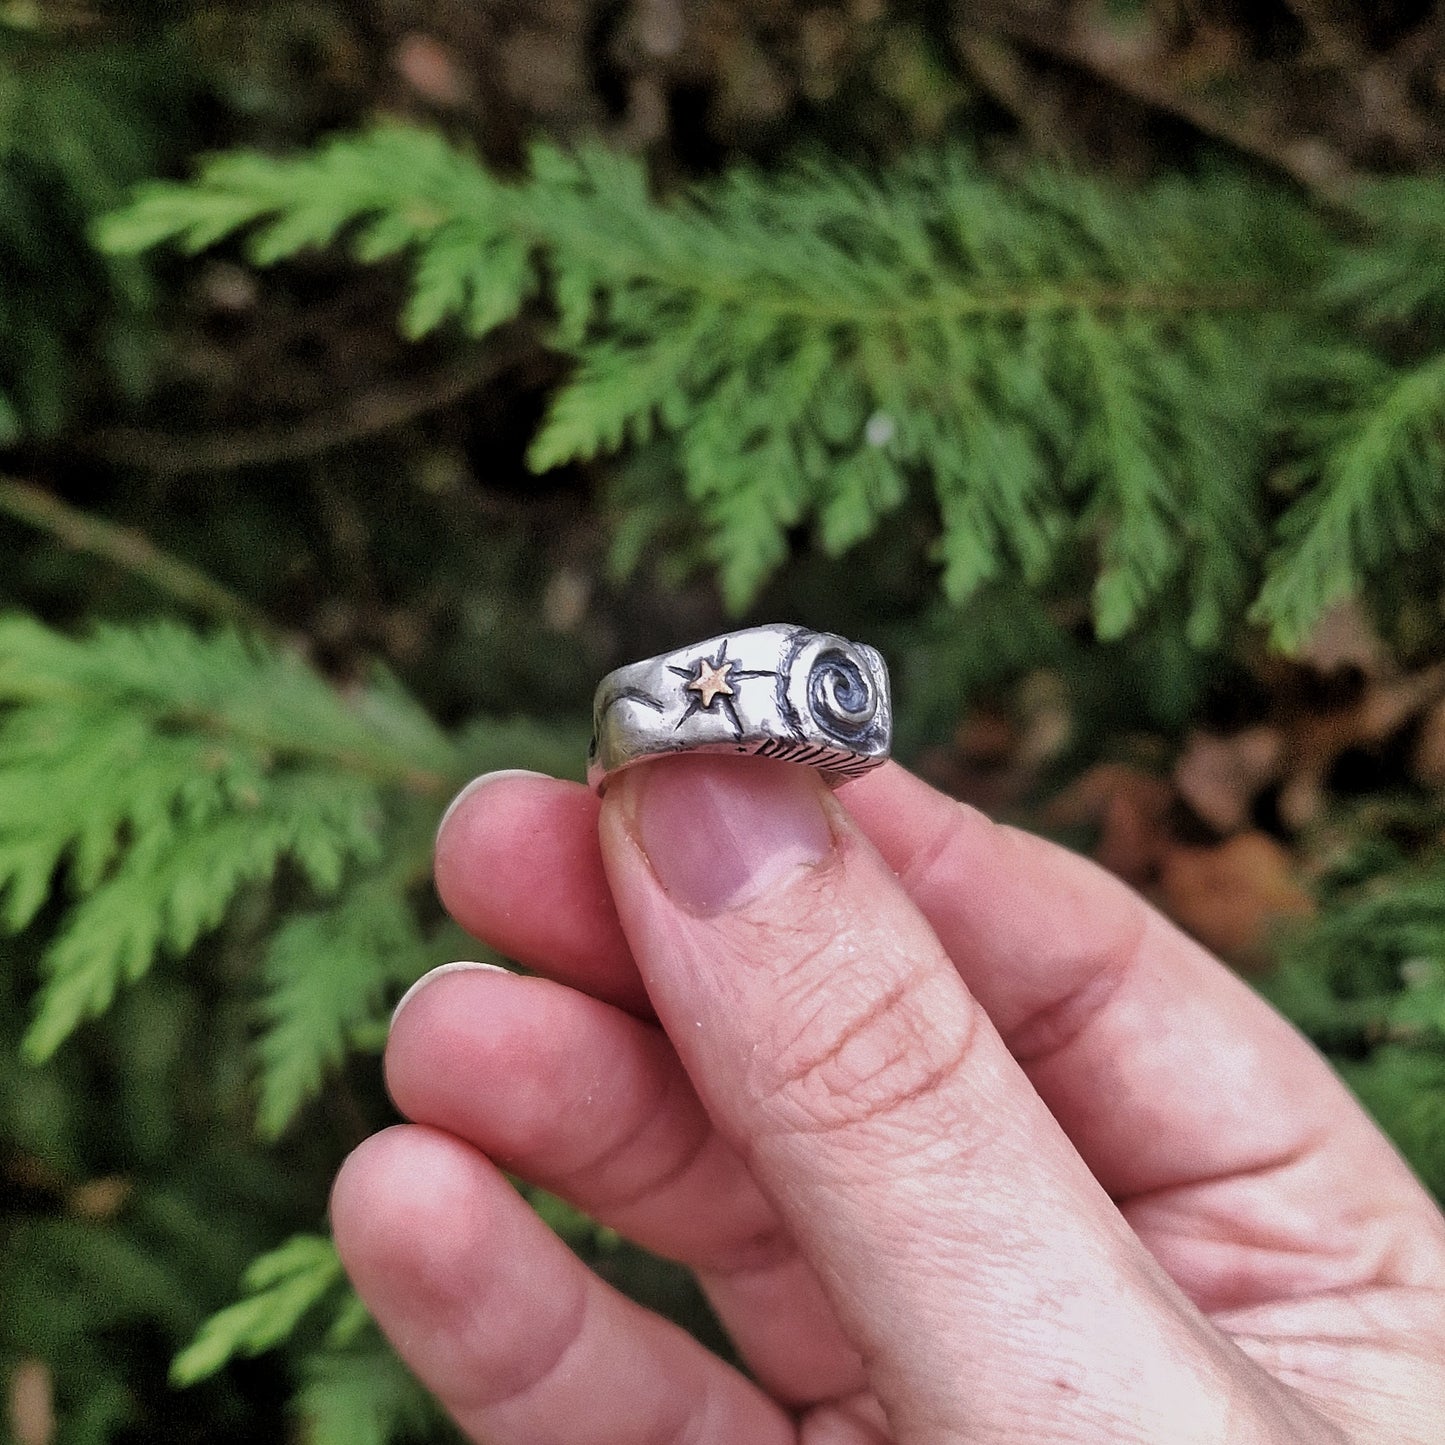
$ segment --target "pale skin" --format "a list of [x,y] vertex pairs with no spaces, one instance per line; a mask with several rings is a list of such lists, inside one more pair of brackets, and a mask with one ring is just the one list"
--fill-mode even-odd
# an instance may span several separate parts
[[[344,1164],[332,1196],[333,1229],[349,1273],[384,1332],[471,1439],[490,1445],[1219,1445],[1436,1442],[1445,1437],[1445,1219],[1316,1052],[1227,969],[1089,861],[949,801],[892,763],[832,793],[807,769],[757,760],[682,758],[628,769],[599,802],[580,784],[503,774],[466,792],[440,830],[435,874],[443,900],[463,927],[540,976],[465,969],[432,976],[399,1010],[386,1053],[387,1082],[406,1123],[367,1140]],[[502,1171],[533,1181],[696,1274],[749,1370],[740,1373],[591,1274],[530,1211]]]

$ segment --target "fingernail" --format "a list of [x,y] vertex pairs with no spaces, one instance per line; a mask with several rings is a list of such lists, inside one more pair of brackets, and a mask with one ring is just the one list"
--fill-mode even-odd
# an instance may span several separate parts
[[697,756],[666,759],[644,765],[626,777],[635,835],[663,888],[683,907],[698,914],[711,914],[745,904],[792,870],[819,863],[833,851],[833,835],[823,805],[823,789],[815,773],[801,766],[756,759]]
[[431,982],[445,975],[464,972],[483,972],[510,973],[511,971],[499,965],[485,962],[464,960],[452,962],[433,968],[419,977],[405,992],[394,1009],[389,1024],[389,1029],[393,1029],[401,1012],[414,997]]
[[546,778],[547,774],[525,769],[501,769],[482,774],[465,785],[449,803],[440,820],[436,830],[439,837],[449,819],[461,803],[489,784],[501,780],[512,778]]

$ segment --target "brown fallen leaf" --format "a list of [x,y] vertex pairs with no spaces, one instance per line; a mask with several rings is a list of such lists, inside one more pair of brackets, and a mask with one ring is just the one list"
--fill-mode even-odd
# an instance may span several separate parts
[[437,105],[455,107],[464,103],[471,95],[471,81],[453,50],[436,37],[422,32],[412,32],[402,37],[393,55],[393,64],[406,83],[423,99]]
[[1175,795],[1169,780],[1123,763],[1101,763],[1088,770],[1051,801],[1044,813],[1045,825],[1057,827],[1096,827],[1099,832],[1093,855],[1102,865],[1138,888],[1153,882],[1163,852],[1170,844],[1165,823]]
[[1412,673],[1370,682],[1355,705],[1325,713],[1303,713],[1289,732],[1279,807],[1280,818],[1290,829],[1298,829],[1316,820],[1325,808],[1327,776],[1343,753],[1351,749],[1376,750],[1445,690],[1445,663]]
[[104,1221],[114,1217],[124,1206],[134,1192],[134,1182],[122,1176],[114,1175],[92,1179],[76,1186],[70,1191],[67,1202],[74,1213],[90,1220]]
[[1326,674],[1345,668],[1356,668],[1367,677],[1376,677],[1388,673],[1391,667],[1389,650],[1357,602],[1351,601],[1336,605],[1320,619],[1300,650],[1295,655],[1296,660]]
[[1012,718],[1002,710],[980,706],[968,713],[960,722],[955,730],[953,742],[959,757],[971,764],[985,766],[1002,766],[1011,761],[1017,750],[1019,737],[1018,729]]
[[1242,969],[1261,968],[1270,961],[1269,941],[1273,926],[1284,919],[1308,917],[1315,911],[1313,901],[1298,881],[1287,849],[1267,834],[1253,829],[1211,846],[1175,844],[1163,852],[1154,897],[1163,910],[1204,945]]
[[1247,828],[1255,801],[1261,791],[1279,778],[1284,761],[1285,737],[1278,728],[1260,725],[1227,735],[1198,731],[1190,736],[1173,774],[1179,793],[1201,819],[1224,835]]

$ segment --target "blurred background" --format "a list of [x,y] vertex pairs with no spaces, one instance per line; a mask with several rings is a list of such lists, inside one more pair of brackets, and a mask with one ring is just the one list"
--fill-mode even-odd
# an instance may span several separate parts
[[[392,1117],[378,1078],[385,1014],[411,976],[468,948],[445,924],[426,883],[430,833],[450,793],[480,767],[530,765],[581,775],[593,684],[610,667],[746,621],[795,619],[880,645],[894,667],[901,756],[940,788],[1097,855],[1265,990],[1325,1046],[1434,1190],[1445,1188],[1445,478],[1445,371],[1435,339],[1445,300],[1445,18],[1413,0],[1017,0],[977,5],[873,0],[287,0],[287,4],[6,0],[0,14],[0,886],[10,935],[0,942],[0,1397],[14,1445],[450,1439],[346,1291],[325,1236],[325,1189],[344,1152]],[[416,147],[444,138],[452,176],[502,187],[535,277],[492,317],[466,311],[430,225],[395,175],[371,197],[318,170],[334,214],[264,253],[250,219],[305,210],[289,158],[388,121]],[[574,387],[653,354],[711,246],[739,284],[698,344],[715,358],[636,415]],[[533,1203],[605,1275],[727,1350],[688,1279],[540,1194]],[[798,381],[792,335],[742,326],[753,288],[780,314],[817,317],[817,378]],[[539,140],[633,159],[576,182],[528,158]],[[260,168],[132,201],[138,183],[188,180],[207,155],[257,154]],[[352,221],[381,212],[414,228],[359,258]],[[567,298],[581,231],[606,252]],[[907,319],[943,297],[953,309],[930,330]],[[830,422],[824,372],[853,386]],[[569,393],[582,440],[556,440]],[[418,323],[425,287],[455,290]]]

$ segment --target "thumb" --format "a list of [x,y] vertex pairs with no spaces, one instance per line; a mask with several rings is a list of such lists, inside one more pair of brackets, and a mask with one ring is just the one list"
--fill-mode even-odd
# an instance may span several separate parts
[[602,851],[621,920],[658,1014],[718,1127],[742,1153],[822,1280],[845,1328],[865,1359],[900,1445],[926,1441],[1250,1440],[1291,1415],[1277,1386],[1204,1321],[1144,1251],[1016,1065],[896,878],[811,770],[772,761],[693,755],[644,763],[613,778],[601,812]]

